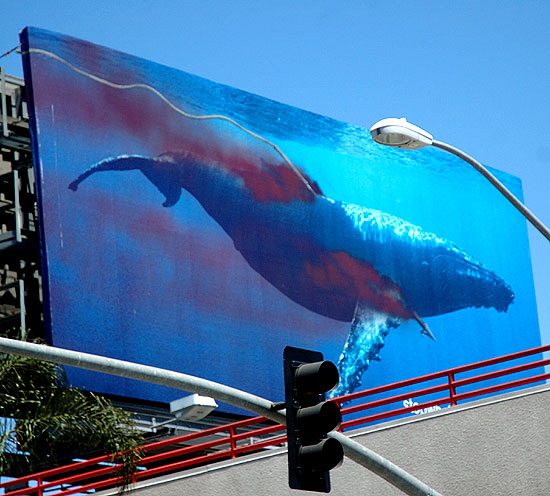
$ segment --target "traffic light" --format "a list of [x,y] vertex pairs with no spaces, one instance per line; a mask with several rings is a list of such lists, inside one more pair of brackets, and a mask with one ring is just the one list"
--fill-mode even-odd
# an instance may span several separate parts
[[338,404],[333,401],[325,401],[325,393],[336,387],[340,378],[336,367],[331,361],[324,361],[322,353],[290,347],[285,347],[284,355],[285,397],[287,425],[289,478],[289,487],[296,489],[330,493],[330,482],[329,471],[339,465],[343,458],[343,448],[338,440],[326,437],[328,433],[338,428],[341,422],[341,413]]

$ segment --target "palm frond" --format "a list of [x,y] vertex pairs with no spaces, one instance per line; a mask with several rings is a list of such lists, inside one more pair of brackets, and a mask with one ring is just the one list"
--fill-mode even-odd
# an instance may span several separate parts
[[[66,459],[68,453],[77,456],[93,450],[100,450],[106,454],[113,454],[113,461],[122,464],[119,474],[122,478],[121,493],[129,486],[142,454],[143,437],[135,428],[128,413],[113,406],[111,402],[100,396],[69,387],[62,367],[48,362],[12,355],[0,354],[0,416],[16,420],[9,433],[0,430],[0,473],[16,476],[31,473],[53,463]],[[2,448],[15,439],[20,456],[14,457]]]

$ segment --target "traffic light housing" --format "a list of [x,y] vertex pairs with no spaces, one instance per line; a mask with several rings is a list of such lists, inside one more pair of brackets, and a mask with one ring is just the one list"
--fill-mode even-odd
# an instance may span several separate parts
[[331,361],[324,361],[322,353],[290,347],[285,347],[284,354],[285,397],[287,426],[289,479],[289,487],[296,489],[330,493],[330,482],[329,471],[339,465],[343,458],[343,448],[338,440],[326,437],[328,433],[338,428],[341,422],[340,408],[335,401],[325,401],[325,393],[336,387],[340,378],[336,367]]

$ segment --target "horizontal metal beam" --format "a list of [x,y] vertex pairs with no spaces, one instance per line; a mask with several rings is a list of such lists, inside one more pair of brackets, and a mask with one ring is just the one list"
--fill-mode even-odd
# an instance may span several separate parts
[[4,136],[0,134],[0,147],[24,152],[31,152],[31,143],[30,138],[14,135]]
[[[286,426],[286,416],[273,409],[274,403],[258,396],[224,385],[190,375],[169,370],[101,356],[0,337],[0,351],[95,371],[143,381],[210,396],[216,399],[265,417]],[[346,456],[384,479],[409,496],[440,496],[438,492],[432,489],[405,471],[371,450],[356,442],[339,432],[334,432],[329,434],[342,443]]]

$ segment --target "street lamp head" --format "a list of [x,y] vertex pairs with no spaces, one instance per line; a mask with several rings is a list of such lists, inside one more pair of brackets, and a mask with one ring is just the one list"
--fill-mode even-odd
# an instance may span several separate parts
[[432,145],[434,137],[422,129],[410,123],[404,118],[388,118],[380,121],[373,125],[370,130],[373,140],[380,144],[390,146],[406,149],[413,150]]

